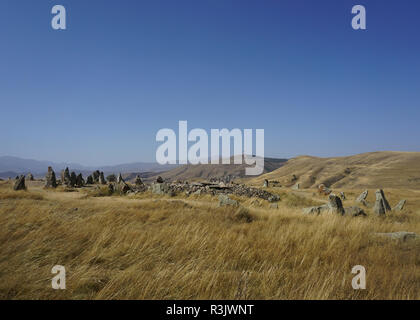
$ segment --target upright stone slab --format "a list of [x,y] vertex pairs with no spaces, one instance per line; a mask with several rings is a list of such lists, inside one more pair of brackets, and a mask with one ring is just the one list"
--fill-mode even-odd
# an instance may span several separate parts
[[375,206],[374,204],[373,212],[379,215],[385,215],[387,211],[388,212],[391,211],[391,208],[388,202],[385,197],[384,193],[382,189],[378,189],[375,193],[376,197]]
[[49,169],[48,170],[46,176],[46,182],[45,187],[50,188],[56,188],[57,186],[56,176],[54,171],[53,170],[51,166],[47,168]]
[[23,175],[21,175],[15,182],[13,189],[16,191],[23,190],[27,189],[26,188],[25,183],[25,176]]

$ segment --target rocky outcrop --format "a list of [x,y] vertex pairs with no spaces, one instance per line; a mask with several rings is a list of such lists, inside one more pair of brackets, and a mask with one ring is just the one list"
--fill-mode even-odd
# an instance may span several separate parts
[[48,167],[48,170],[45,178],[46,180],[45,187],[48,188],[56,188],[57,186],[56,176],[54,171],[53,171],[52,167]]
[[13,190],[17,191],[22,190],[26,190],[25,180],[25,176],[23,175],[21,175],[15,182],[13,189]]
[[372,211],[378,215],[384,215],[388,212],[391,211],[391,208],[388,202],[385,197],[384,193],[382,189],[378,189],[375,193],[376,199],[375,204]]

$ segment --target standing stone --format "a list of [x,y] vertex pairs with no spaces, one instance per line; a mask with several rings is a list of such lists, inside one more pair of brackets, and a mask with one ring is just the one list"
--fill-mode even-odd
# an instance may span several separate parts
[[158,176],[156,180],[157,183],[163,183],[164,182],[162,177],[160,176]]
[[362,192],[356,200],[356,202],[360,202],[363,203],[366,199],[368,195],[368,190],[364,190],[366,191]]
[[13,188],[15,191],[24,190],[26,189],[25,182],[25,177],[26,176],[22,175],[19,177],[20,178],[16,180]]
[[48,171],[46,175],[46,182],[45,187],[50,188],[56,188],[57,186],[56,176],[54,171],[53,170],[51,166],[49,168],[48,166]]
[[391,210],[396,211],[402,211],[406,203],[406,200],[402,200]]
[[70,187],[75,187],[77,182],[77,177],[75,173],[76,172],[71,172],[70,176],[70,180],[68,184],[66,184]]
[[340,197],[342,201],[345,201],[346,199],[345,193],[344,192],[340,192]]
[[135,184],[136,186],[140,186],[143,185],[143,181],[141,179],[139,175],[137,175],[135,180]]
[[87,177],[86,184],[89,185],[94,184],[94,181],[92,175],[90,175]]
[[267,179],[265,179],[264,182],[263,187],[268,188],[269,187],[269,183]]
[[67,166],[66,169],[62,171],[61,172],[61,183],[64,185],[69,185],[70,181],[70,174],[69,169]]
[[76,178],[76,187],[80,188],[84,186],[85,182],[81,173],[79,173],[79,174]]
[[104,173],[102,172],[100,172],[99,179],[99,183],[104,185],[105,183],[106,185],[106,179],[105,181]]
[[329,197],[329,202],[328,204],[330,212],[335,213],[337,213],[343,215],[345,214],[345,211],[343,207],[341,199],[337,196],[333,194],[332,193]]
[[34,178],[32,174],[30,173],[28,173],[27,178],[27,180],[32,181],[34,181]]
[[92,176],[94,183],[99,183],[99,180],[100,174],[99,170],[97,170],[93,172],[92,175]]
[[376,196],[376,201],[373,209],[374,213],[378,214],[379,215],[384,215],[387,213],[385,212],[391,211],[391,208],[388,202],[385,197],[384,193],[382,189],[378,189],[375,194]]
[[123,182],[123,179],[121,174],[120,172],[117,180],[117,183],[119,183]]

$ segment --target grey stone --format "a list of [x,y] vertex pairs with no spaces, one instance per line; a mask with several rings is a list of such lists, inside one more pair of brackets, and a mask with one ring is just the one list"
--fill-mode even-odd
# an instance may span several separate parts
[[28,173],[27,176],[27,180],[32,181],[34,180],[34,178],[32,174],[30,173]]
[[230,198],[229,197],[229,196],[224,194],[220,194],[218,200],[219,198],[219,207],[228,205],[231,206],[237,206],[239,205],[238,201],[234,200]]
[[344,215],[345,211],[343,207],[341,199],[337,196],[333,194],[330,194],[329,196],[329,200],[328,204],[330,212],[339,214]]
[[303,208],[303,214],[308,214],[308,215],[312,214],[316,214],[317,215],[321,214],[321,213],[329,210],[329,206],[327,205],[323,205],[321,206],[317,206],[305,208]]
[[368,195],[368,190],[366,190],[362,192],[356,200],[356,202],[361,202],[365,201]]
[[75,173],[76,172],[71,172],[70,176],[70,180],[68,184],[66,185],[70,187],[75,187],[77,182],[77,177]]
[[413,232],[399,231],[400,232],[384,233],[374,233],[375,236],[384,237],[386,237],[395,240],[407,241],[408,240],[415,240],[420,239],[420,236]]
[[264,182],[263,187],[265,187],[265,188],[269,187],[269,183],[267,179],[265,179]]
[[138,186],[142,186],[143,184],[143,182],[140,176],[138,175],[137,174],[135,181],[135,185]]
[[376,198],[375,204],[373,208],[374,213],[378,214],[379,215],[384,215],[387,213],[385,212],[391,211],[391,208],[388,202],[385,197],[384,193],[382,189],[379,189],[375,192]]
[[119,183],[123,182],[123,179],[121,173],[119,173],[119,175],[117,179],[117,183]]
[[366,213],[360,208],[356,206],[352,206],[344,209],[345,211],[345,215],[348,216],[356,217],[357,216],[366,216]]
[[90,175],[87,177],[86,184],[89,185],[94,184],[94,181],[92,175]]
[[80,188],[84,186],[85,182],[81,173],[79,173],[79,174],[76,178],[76,187]]
[[339,194],[342,201],[345,201],[346,199],[345,193],[344,192],[340,192],[340,194]]
[[48,167],[48,170],[46,176],[46,182],[45,187],[50,188],[56,188],[57,186],[56,176],[54,171],[53,171],[52,167]]
[[402,211],[406,203],[406,200],[402,200],[391,210],[396,211]]
[[301,184],[297,183],[291,188],[294,190],[299,190],[300,189],[300,185]]
[[105,179],[104,174],[103,172],[100,172],[99,177],[99,184],[105,185],[107,183]]
[[157,183],[163,183],[164,181],[162,177],[160,176],[158,176],[156,180]]
[[13,189],[16,191],[23,190],[27,189],[26,188],[25,183],[25,176],[23,175],[21,175],[15,182]]

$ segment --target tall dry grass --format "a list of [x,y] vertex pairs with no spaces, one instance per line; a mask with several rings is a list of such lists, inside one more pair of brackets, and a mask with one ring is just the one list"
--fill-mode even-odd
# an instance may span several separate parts
[[[331,215],[304,216],[296,203],[296,197],[283,192],[279,209],[271,209],[265,201],[255,203],[251,199],[239,198],[242,208],[217,207],[217,199],[209,196],[187,198],[180,196],[173,198],[146,194],[130,197],[94,197],[81,193],[69,193],[29,188],[28,194],[41,194],[42,198],[0,196],[0,298],[7,299],[420,299],[420,247],[417,241],[401,242],[371,237],[372,232],[410,231],[420,233],[420,212],[413,207],[402,213],[394,213],[382,219],[370,215],[365,218],[348,218]],[[51,268],[57,264],[65,266],[67,271],[67,290],[53,290],[51,286]],[[351,284],[353,265],[364,265],[367,272],[367,290],[353,290]],[[0,194],[9,193],[8,188],[0,187]],[[398,198],[402,195],[396,193],[389,196]],[[310,201],[325,201],[321,198]]]

